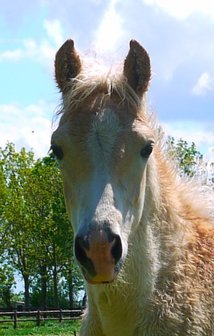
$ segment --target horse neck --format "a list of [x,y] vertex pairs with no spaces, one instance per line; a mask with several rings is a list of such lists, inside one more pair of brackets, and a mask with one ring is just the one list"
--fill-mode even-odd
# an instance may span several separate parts
[[179,178],[177,173],[171,162],[165,158],[160,149],[158,149],[149,163],[147,171],[147,181],[145,201],[144,210],[142,218],[142,221],[146,222],[155,232],[163,234],[163,230],[166,230],[165,234],[174,235],[182,228],[183,224],[182,216],[186,211],[187,203],[191,207],[188,187],[186,188]]
[[[167,161],[157,159],[151,157],[147,168],[147,182],[144,209],[141,220],[137,228],[132,234],[130,238],[129,258],[130,260],[129,266],[136,276],[136,280],[138,286],[143,286],[142,292],[146,294],[145,301],[153,291],[160,271],[163,266],[165,267],[173,262],[172,257],[176,259],[181,257],[184,250],[183,248],[188,241],[188,232],[184,233],[182,229],[185,223],[180,215],[184,211],[185,205],[182,201],[182,193],[179,189],[175,174]],[[144,274],[144,278],[142,282],[142,274]]]

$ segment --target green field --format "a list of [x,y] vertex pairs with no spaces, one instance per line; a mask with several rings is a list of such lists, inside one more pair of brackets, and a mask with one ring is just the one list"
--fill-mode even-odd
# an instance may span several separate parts
[[75,335],[74,330],[77,334],[78,333],[80,322],[78,321],[74,321],[64,322],[60,324],[59,322],[48,322],[48,321],[43,325],[39,327],[35,326],[35,323],[28,322],[26,323],[19,323],[18,327],[15,331],[13,328],[13,324],[12,323],[8,324],[9,323],[0,324],[0,336],[23,336],[27,335],[44,336],[71,336]]

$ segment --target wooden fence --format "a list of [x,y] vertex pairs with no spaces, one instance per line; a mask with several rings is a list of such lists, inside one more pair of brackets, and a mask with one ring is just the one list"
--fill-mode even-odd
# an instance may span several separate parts
[[69,320],[74,320],[81,319],[81,314],[82,316],[83,311],[78,309],[74,310],[64,310],[58,309],[60,310],[48,310],[22,311],[4,312],[0,312],[0,323],[13,323],[14,330],[15,329],[16,329],[19,322],[27,322],[31,321],[35,322],[37,326],[40,326],[42,321],[53,320],[57,320],[61,323],[62,321]]

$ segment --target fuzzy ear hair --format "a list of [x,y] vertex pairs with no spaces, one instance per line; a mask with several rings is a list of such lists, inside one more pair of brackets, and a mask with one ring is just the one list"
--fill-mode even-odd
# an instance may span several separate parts
[[150,59],[148,54],[144,48],[136,41],[131,39],[130,44],[130,49],[124,63],[124,67],[123,72],[125,77],[126,77],[129,84],[132,88],[137,94],[138,96],[142,96],[147,89],[151,76],[151,72]]
[[55,61],[55,76],[57,84],[63,94],[64,93],[66,92],[67,85],[70,80],[71,79],[76,77],[79,73],[81,69],[81,62],[79,57],[74,47],[74,41],[70,39],[65,42],[57,52],[56,54]]

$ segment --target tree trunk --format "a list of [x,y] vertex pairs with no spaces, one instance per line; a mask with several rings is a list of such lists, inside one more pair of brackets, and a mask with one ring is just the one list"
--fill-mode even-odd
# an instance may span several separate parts
[[73,290],[74,292],[73,279],[72,274],[72,270],[71,267],[68,271],[68,278],[67,278],[69,293],[69,309],[71,309],[71,311],[74,307],[74,294]]
[[42,265],[40,269],[41,279],[41,308],[44,310],[48,309],[47,308],[47,269],[45,265],[43,267]]
[[29,275],[25,273],[24,275],[23,273],[24,285],[24,292],[25,308],[27,310],[29,310],[30,306],[30,292],[29,290],[30,286]]
[[3,288],[2,297],[3,301],[6,307],[9,311],[12,309],[11,304],[11,287],[9,286],[5,286],[4,290]]
[[58,284],[57,269],[57,265],[56,254],[55,245],[53,245],[53,267],[54,265],[53,270],[53,277],[54,293],[54,300],[55,308],[59,308],[59,304],[58,291]]

